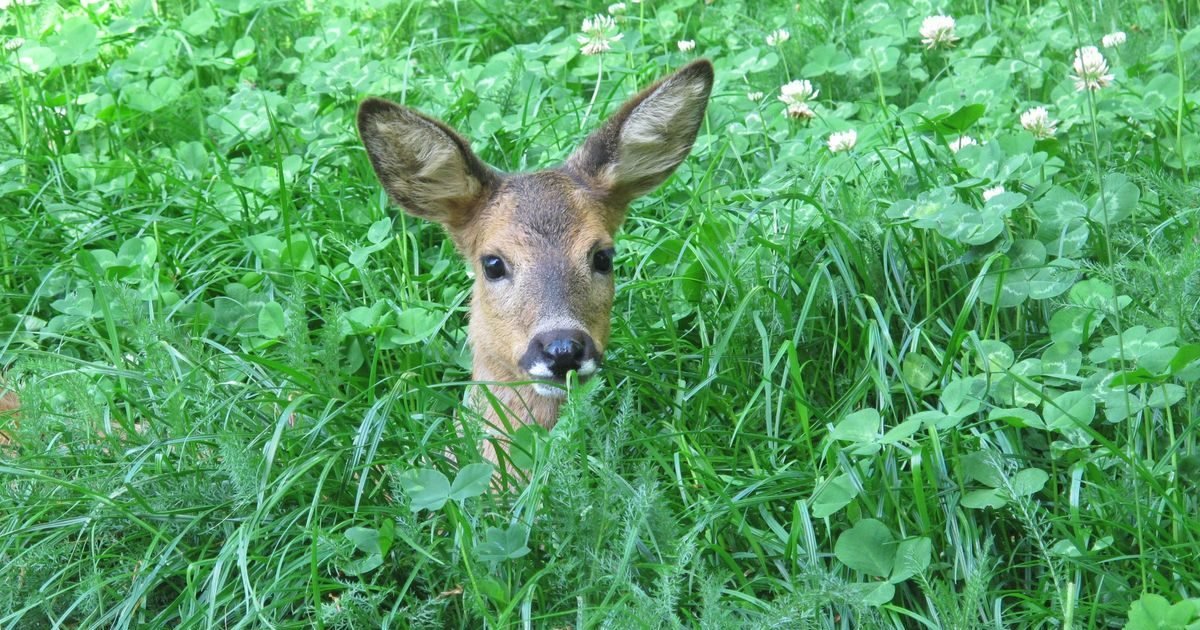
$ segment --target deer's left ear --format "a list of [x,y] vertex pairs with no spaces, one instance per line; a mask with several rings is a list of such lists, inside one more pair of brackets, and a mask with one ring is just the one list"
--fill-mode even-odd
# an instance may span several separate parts
[[689,154],[702,122],[714,80],[713,68],[710,62],[702,59],[691,63],[630,99],[567,160],[566,168],[584,179],[609,207],[623,211],[629,201],[651,191],[661,184]]

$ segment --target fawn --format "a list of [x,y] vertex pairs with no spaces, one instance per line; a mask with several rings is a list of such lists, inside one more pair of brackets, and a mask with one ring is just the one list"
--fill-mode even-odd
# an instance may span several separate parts
[[[713,83],[713,68],[707,60],[696,60],[631,98],[560,166],[532,173],[503,174],[482,163],[466,141],[444,123],[384,99],[368,98],[360,104],[356,125],[372,165],[390,199],[412,215],[442,224],[475,274],[467,336],[473,351],[473,381],[481,382],[511,413],[507,414],[516,424],[537,423],[549,429],[556,423],[568,373],[575,370],[581,382],[595,374],[609,340],[614,289],[613,270],[614,236],[624,219],[628,202],[658,187],[689,154],[702,122]],[[487,424],[501,430],[500,441],[510,426],[492,406],[476,396],[477,407]],[[495,463],[494,445],[485,440],[484,456]]]

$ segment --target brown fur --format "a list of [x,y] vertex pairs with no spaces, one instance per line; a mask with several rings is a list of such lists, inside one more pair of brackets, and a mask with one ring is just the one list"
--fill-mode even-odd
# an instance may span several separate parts
[[[20,402],[15,392],[9,391],[4,391],[4,384],[0,381],[0,427],[10,424],[15,428],[17,422],[16,418],[17,412],[20,408]],[[7,446],[12,444],[11,436],[5,430],[0,430],[0,446]]]
[[[489,168],[472,153],[468,143],[446,125],[407,108],[377,98],[367,99],[359,109],[358,128],[374,169],[391,199],[413,215],[443,224],[475,274],[468,335],[474,352],[473,379],[485,383],[515,383],[534,379],[518,365],[535,335],[556,328],[583,329],[594,343],[597,356],[602,356],[610,337],[614,287],[612,274],[593,271],[594,252],[610,248],[630,201],[660,185],[688,154],[701,124],[713,80],[712,64],[700,59],[631,98],[560,167],[534,173],[503,175]],[[550,429],[558,418],[560,399],[538,394],[530,385],[488,386],[516,425],[535,422]],[[478,391],[472,398],[502,443],[509,429]],[[511,275],[499,281],[486,280],[481,262],[483,256],[502,257]],[[496,461],[492,445],[483,447],[486,459]]]

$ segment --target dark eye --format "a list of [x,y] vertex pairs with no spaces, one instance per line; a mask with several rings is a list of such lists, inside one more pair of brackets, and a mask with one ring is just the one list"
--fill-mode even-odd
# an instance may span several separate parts
[[497,256],[491,255],[481,257],[481,262],[485,277],[490,280],[498,280],[504,278],[507,274],[507,269],[503,259]]
[[595,272],[607,274],[612,272],[613,268],[613,258],[616,251],[612,248],[597,251],[593,255],[592,265]]

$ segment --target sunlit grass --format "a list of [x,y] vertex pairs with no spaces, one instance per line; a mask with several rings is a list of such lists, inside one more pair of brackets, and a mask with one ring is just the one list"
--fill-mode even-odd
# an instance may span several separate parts
[[[580,24],[606,5],[371,2],[6,2],[0,20],[0,391],[19,395],[20,411],[0,409],[0,625],[12,627],[1102,627],[1184,627],[1200,618],[1197,501],[1197,253],[1196,3],[775,4],[695,1],[625,3],[600,55],[581,55]],[[380,94],[447,120],[496,168],[522,171],[556,164],[636,88],[701,55],[714,61],[718,84],[693,154],[660,190],[635,204],[619,238],[613,336],[602,377],[577,390],[553,432],[521,434],[514,456],[529,478],[492,493],[470,478],[479,453],[453,429],[471,369],[464,342],[469,278],[441,230],[388,207],[352,128],[357,101]],[[446,497],[413,480],[461,484]]]

